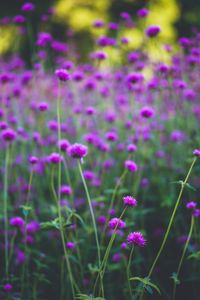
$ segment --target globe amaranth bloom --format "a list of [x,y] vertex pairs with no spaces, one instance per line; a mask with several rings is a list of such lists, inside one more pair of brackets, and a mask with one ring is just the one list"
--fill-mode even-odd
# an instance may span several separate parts
[[160,32],[160,27],[156,25],[152,25],[148,27],[145,32],[147,36],[151,38],[157,36]]
[[11,291],[13,287],[12,285],[13,284],[7,283],[3,285],[3,289],[8,292]]
[[144,18],[148,16],[149,12],[150,11],[146,8],[142,8],[137,11],[137,16],[141,18]]
[[63,158],[59,153],[51,153],[48,158],[49,162],[55,164],[57,164],[61,162]]
[[116,228],[121,229],[125,228],[126,224],[125,222],[118,218],[112,218],[109,222],[109,228],[114,229]]
[[186,204],[186,208],[190,209],[194,209],[196,207],[197,203],[193,201],[191,201]]
[[142,108],[140,112],[140,115],[145,118],[150,118],[154,116],[154,112],[153,108],[146,106]]
[[200,157],[200,149],[196,149],[193,151],[193,155],[198,156],[196,157]]
[[137,206],[137,200],[131,196],[125,196],[124,198],[123,196],[123,201],[126,206],[130,206],[133,207]]
[[1,133],[3,139],[8,142],[14,141],[16,138],[16,132],[12,129],[8,128],[4,130],[3,129],[2,135]]
[[30,164],[34,165],[34,164],[38,163],[38,157],[34,156],[30,156],[29,159]]
[[35,7],[33,3],[29,2],[27,2],[23,4],[21,8],[22,11],[27,12],[33,11]]
[[195,217],[199,217],[200,215],[200,209],[195,209],[193,213],[194,218]]
[[69,250],[74,250],[76,246],[77,245],[73,242],[68,242],[67,241],[66,246]]
[[70,78],[70,74],[64,69],[59,69],[55,71],[55,74],[57,78],[61,81],[68,81]]
[[10,225],[15,227],[22,228],[24,226],[25,222],[21,217],[17,216],[16,217],[12,217],[10,220]]
[[80,159],[84,157],[88,154],[88,147],[82,144],[75,143],[68,147],[67,151],[68,155],[74,158]]
[[138,166],[137,165],[134,161],[130,160],[126,160],[125,163],[125,168],[132,172],[136,172],[138,170]]
[[141,246],[139,247],[145,246],[146,242],[145,238],[144,237],[141,232],[132,232],[128,235],[127,239],[127,243],[130,245],[132,245]]

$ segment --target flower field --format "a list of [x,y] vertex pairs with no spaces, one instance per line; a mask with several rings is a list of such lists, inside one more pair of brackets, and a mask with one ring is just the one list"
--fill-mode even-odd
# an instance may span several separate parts
[[[93,300],[199,299],[198,293],[200,281],[200,236],[199,229],[200,207],[199,203],[200,189],[200,33],[195,32],[191,38],[181,37],[178,42],[178,49],[175,53],[169,44],[163,46],[169,60],[154,60],[145,49],[146,42],[151,42],[159,53],[157,41],[162,30],[158,25],[151,25],[144,29],[143,43],[140,49],[126,51],[127,37],[98,36],[86,62],[68,58],[73,50],[62,41],[55,40],[51,32],[41,31],[35,40],[29,38],[33,49],[32,68],[26,66],[25,60],[17,54],[0,59],[0,136],[1,158],[0,180],[1,190],[0,223],[1,227],[0,244],[1,261],[0,278],[0,300],[89,300]],[[30,3],[25,3],[13,22],[18,25],[25,24],[35,7]],[[121,16],[121,24],[109,23],[111,33],[130,22],[130,14],[123,12]],[[120,64],[110,63],[107,48],[118,49]],[[144,21],[150,11],[144,7],[137,12],[137,17]],[[109,25],[98,19],[91,25],[97,29]]]

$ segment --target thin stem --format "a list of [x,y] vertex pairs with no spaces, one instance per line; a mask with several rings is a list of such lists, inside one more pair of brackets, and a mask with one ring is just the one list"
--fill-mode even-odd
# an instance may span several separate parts
[[8,248],[8,173],[9,155],[9,143],[6,150],[5,164],[4,181],[4,230],[5,254],[5,269],[6,279],[8,280],[9,271]]
[[[176,212],[178,208],[184,188],[188,180],[194,165],[197,159],[196,156],[193,160],[188,172],[184,181],[182,182],[181,187],[178,198],[177,200],[172,214],[166,231],[164,238],[159,250],[153,263],[147,276],[147,278],[150,278],[152,274],[156,264],[162,252],[166,242],[171,228],[175,217]],[[143,288],[140,299],[141,300],[143,299],[144,291],[144,286]]]
[[[75,291],[74,286],[76,287],[73,277],[71,269],[71,267],[67,251],[65,243],[64,229],[63,224],[61,208],[60,203],[60,189],[59,191],[61,184],[61,158],[58,164],[58,190],[57,203],[58,213],[59,223],[59,227],[61,238],[62,245],[64,253],[64,255],[67,267],[69,274],[69,276],[71,287],[73,298],[75,300]],[[59,84],[59,92],[57,100],[57,115],[58,131],[57,133],[58,137],[58,141],[62,140],[61,139],[61,102],[60,91],[61,87]],[[59,154],[61,157],[61,151],[59,147]]]
[[[128,169],[125,169],[119,179],[115,186],[112,196],[110,204],[108,210],[109,211],[113,208],[114,200],[115,200],[118,189],[122,183],[128,171]],[[101,240],[101,244],[103,243],[105,235],[105,231],[108,223],[108,220],[109,216],[107,216],[104,229],[102,235]]]
[[[105,272],[108,259],[111,249],[115,239],[118,226],[118,224],[117,224],[114,229],[114,231],[109,242],[104,256],[101,264],[100,269],[97,276],[94,286],[93,291],[93,293],[94,295],[95,291],[99,276],[103,281],[103,277]],[[127,208],[127,206],[125,206],[125,207],[121,214],[119,218],[119,220],[121,220]]]
[[[176,274],[178,280],[178,278],[180,272],[181,266],[182,266],[186,251],[191,238],[194,226],[194,217],[192,214],[190,228],[188,236],[184,247],[180,261],[178,267]],[[175,300],[176,290],[177,285],[175,281],[174,280],[173,295],[172,299]]]
[[89,207],[92,220],[94,232],[95,233],[95,237],[97,249],[98,259],[99,267],[101,264],[101,259],[100,246],[98,236],[96,223],[93,209],[90,196],[89,193],[85,179],[83,175],[81,164],[82,163],[78,162],[78,166],[81,177],[83,183],[87,198]]
[[127,268],[127,276],[129,289],[131,298],[132,300],[132,291],[129,278],[130,278],[130,269],[132,261],[133,254],[134,248],[134,247],[133,245],[129,256],[129,258]]

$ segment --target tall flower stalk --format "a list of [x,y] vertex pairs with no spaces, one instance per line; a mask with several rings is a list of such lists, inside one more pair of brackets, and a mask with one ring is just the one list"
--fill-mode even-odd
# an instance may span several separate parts
[[[61,159],[59,160],[58,165],[58,172],[57,177],[58,175],[57,189],[58,187],[57,196],[57,203],[58,213],[59,223],[59,227],[61,238],[62,245],[64,253],[64,255],[67,267],[69,274],[69,276],[71,287],[73,298],[75,300],[75,285],[73,277],[70,263],[66,247],[65,242],[65,235],[64,231],[62,215],[60,203],[60,196],[61,176],[61,163],[62,163]],[[59,90],[57,100],[57,114],[58,132],[57,130],[58,141],[62,140],[61,139],[61,85],[59,82]],[[58,70],[57,69],[56,74],[58,77],[60,79],[59,73],[60,74],[62,75],[62,71],[61,73],[58,72],[62,70]],[[59,147],[59,152],[60,158],[61,158],[61,151]]]
[[[175,216],[177,210],[182,196],[183,192],[188,180],[191,173],[194,165],[197,159],[197,157],[195,157],[192,162],[188,172],[186,176],[184,181],[181,182],[181,187],[176,203],[171,216],[164,238],[161,245],[159,250],[151,267],[147,276],[147,277],[149,280],[153,272],[157,262],[158,261],[163,250],[170,232]],[[140,300],[142,300],[144,296],[144,287],[143,287],[140,298]]]
[[[180,273],[180,271],[182,266],[186,251],[188,247],[189,243],[191,239],[192,234],[194,226],[194,217],[192,214],[191,220],[189,233],[185,244],[184,247],[181,257],[178,267],[176,274],[176,275],[177,281]],[[172,300],[175,300],[176,294],[177,283],[174,279],[173,292]]]
[[4,179],[4,234],[5,252],[5,269],[6,279],[8,279],[9,273],[9,268],[8,249],[8,174],[9,156],[9,145],[8,143],[6,150],[5,164]]

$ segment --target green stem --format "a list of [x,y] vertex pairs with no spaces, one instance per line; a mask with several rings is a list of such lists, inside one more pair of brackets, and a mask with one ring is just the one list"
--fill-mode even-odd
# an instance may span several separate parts
[[[153,263],[147,276],[147,278],[150,278],[152,274],[156,264],[162,252],[165,245],[171,228],[175,217],[176,212],[178,208],[184,188],[188,180],[194,165],[197,159],[196,156],[193,160],[188,172],[184,181],[182,182],[181,187],[178,198],[177,200],[172,214],[166,231],[164,238],[159,250]],[[140,299],[141,300],[143,299],[144,291],[144,286],[141,294]]]
[[129,278],[130,278],[130,269],[133,255],[134,247],[135,246],[133,246],[130,253],[127,267],[127,275],[128,283],[130,294],[131,300],[132,298],[132,291]]
[[[61,238],[62,245],[64,253],[64,255],[67,267],[69,274],[69,276],[71,287],[73,298],[75,300],[75,291],[74,287],[78,287],[75,284],[73,277],[70,263],[66,247],[65,242],[64,230],[62,216],[61,208],[60,203],[60,189],[59,191],[61,184],[61,159],[58,164],[58,190],[57,203],[58,213],[59,223],[59,227]],[[59,84],[59,92],[57,100],[57,115],[58,131],[57,133],[58,137],[58,141],[62,140],[61,139],[61,102],[60,91],[61,87]],[[61,151],[59,147],[59,154],[61,157]]]
[[8,280],[9,271],[8,248],[8,173],[9,155],[9,144],[6,150],[5,164],[4,181],[4,230],[5,254],[5,269],[6,279]]
[[[93,295],[95,292],[95,291],[99,276],[100,276],[101,280],[103,280],[103,277],[105,272],[108,259],[111,249],[115,239],[118,226],[118,224],[117,224],[114,229],[114,231],[111,237],[109,242],[104,256],[98,273],[94,286],[93,291]],[[121,220],[127,208],[127,206],[126,206],[121,214],[119,218],[119,220]]]
[[[180,272],[180,271],[185,255],[189,243],[191,238],[194,226],[194,216],[192,215],[191,219],[191,223],[189,233],[184,247],[180,261],[178,267],[176,274],[177,278],[177,280]],[[176,290],[177,285],[175,281],[174,280],[173,295],[172,299],[175,300]]]
[[101,259],[100,246],[98,236],[96,223],[93,209],[90,196],[89,193],[85,179],[83,175],[81,164],[82,163],[78,162],[78,166],[81,177],[84,187],[86,194],[89,207],[92,220],[94,232],[95,233],[95,237],[97,249],[98,259],[99,267],[101,264]]

